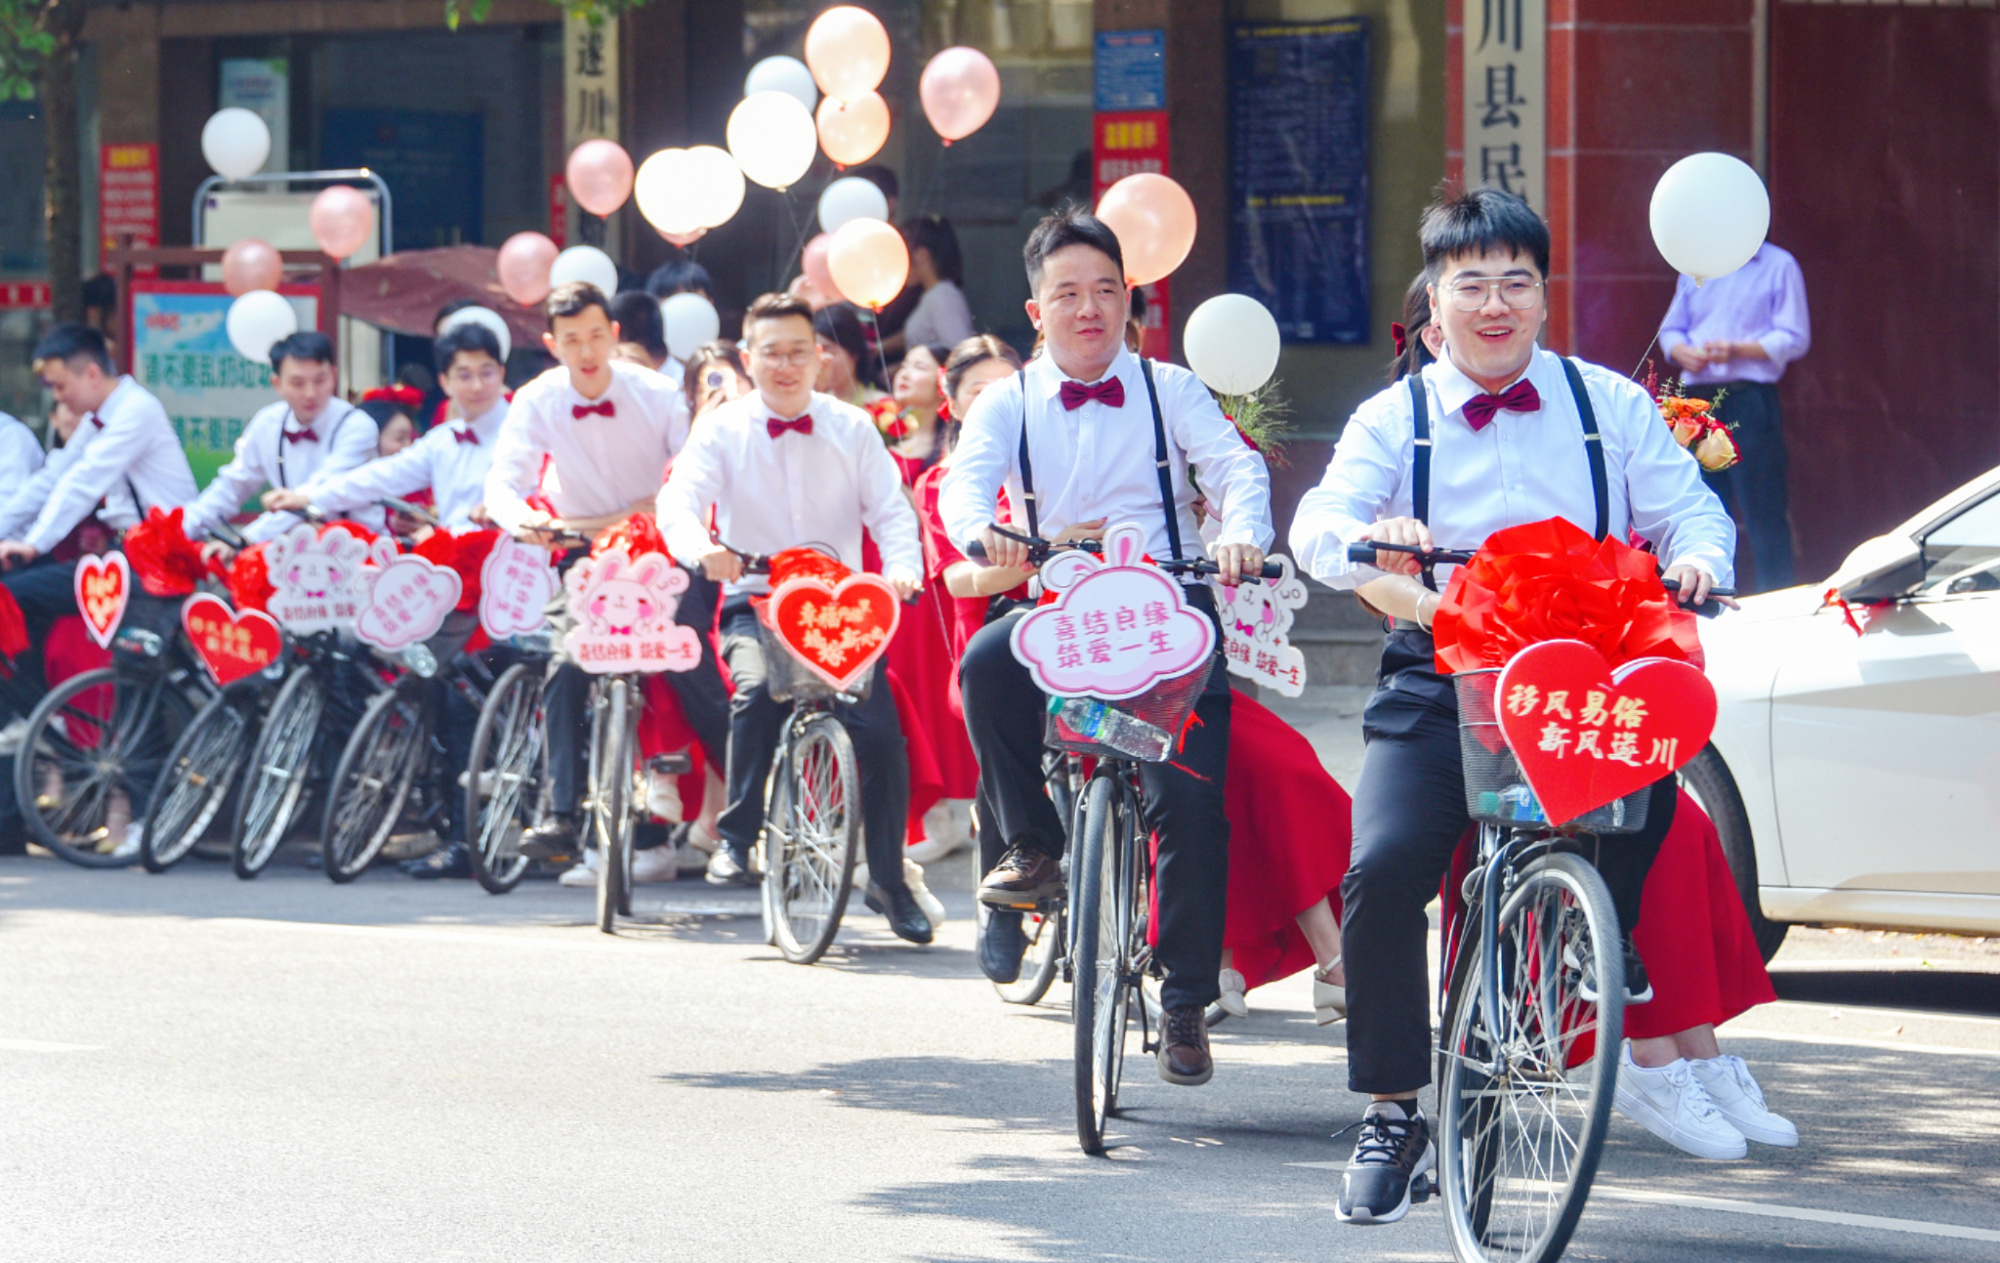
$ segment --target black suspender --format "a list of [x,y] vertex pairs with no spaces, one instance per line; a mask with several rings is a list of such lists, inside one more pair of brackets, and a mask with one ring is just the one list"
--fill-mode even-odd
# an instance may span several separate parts
[[1408,377],[1412,401],[1413,435],[1413,515],[1419,522],[1429,523],[1429,505],[1431,444],[1428,416],[1427,396],[1420,372],[1412,372]]
[[[1171,469],[1162,412],[1157,397],[1150,361],[1142,358],[1140,362],[1148,395],[1154,432],[1156,467],[1171,556],[1176,562],[1183,559],[1181,535],[1172,492]],[[1024,370],[1016,370],[1022,398],[1022,422],[1017,456],[1030,536],[1040,537],[1036,499],[1027,437],[1028,405]]]
[[1027,436],[1027,397],[1025,383],[1025,369],[1017,370],[1017,381],[1021,389],[1022,405],[1022,424],[1019,437],[1018,462],[1021,475],[1022,493],[1028,524],[1028,533],[1035,538],[1040,537],[1036,499]]

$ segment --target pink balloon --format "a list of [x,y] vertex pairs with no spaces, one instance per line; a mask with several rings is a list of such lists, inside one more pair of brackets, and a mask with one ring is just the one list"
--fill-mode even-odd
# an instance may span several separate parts
[[1196,237],[1196,213],[1191,198],[1175,180],[1157,173],[1141,173],[1125,177],[1107,189],[1096,210],[1097,217],[1111,227],[1118,238],[1124,258],[1127,285],[1147,285],[1168,275],[1186,259]]
[[919,88],[923,111],[946,145],[974,133],[991,118],[999,102],[1001,82],[995,65],[983,52],[963,46],[945,49],[932,58],[921,75]]
[[267,242],[253,238],[245,238],[234,243],[225,250],[221,262],[222,280],[227,293],[234,296],[255,290],[277,290],[282,280],[283,266],[279,252]]
[[879,93],[871,91],[853,103],[844,103],[831,96],[823,98],[817,109],[817,129],[821,147],[832,161],[843,168],[865,162],[879,152],[889,135],[891,124],[890,110]]
[[684,248],[701,239],[707,232],[707,228],[699,228],[689,233],[670,233],[656,230],[662,238],[675,245]]
[[832,235],[828,247],[828,267],[836,288],[852,302],[878,311],[900,293],[908,277],[909,257],[906,244],[895,228],[880,220],[863,218],[850,221]]
[[551,238],[536,232],[521,232],[507,239],[497,252],[496,269],[502,287],[515,302],[528,307],[540,302],[551,292],[550,272],[559,250]]
[[833,238],[830,234],[820,233],[807,242],[802,253],[802,271],[818,294],[835,303],[846,301],[835,282],[829,264],[829,249]]
[[364,247],[375,231],[375,212],[372,199],[359,190],[347,185],[336,184],[323,189],[312,202],[309,213],[309,224],[313,237],[323,252],[337,259],[345,259]]
[[610,215],[623,205],[632,192],[635,170],[629,154],[618,144],[606,139],[591,139],[577,146],[568,159],[565,175],[566,184],[578,205],[587,212],[601,217]]
[[825,95],[853,104],[878,87],[885,77],[890,63],[891,51],[889,36],[879,19],[861,8],[843,5],[826,10],[810,27],[804,41],[804,60]]

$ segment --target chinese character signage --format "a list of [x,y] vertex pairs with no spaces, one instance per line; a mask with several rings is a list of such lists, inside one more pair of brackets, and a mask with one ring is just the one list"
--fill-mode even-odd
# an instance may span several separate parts
[[589,138],[618,139],[620,127],[619,101],[619,26],[611,20],[594,25],[584,18],[569,16],[564,24],[565,153]]
[[586,672],[608,674],[691,670],[701,659],[700,638],[695,629],[674,623],[679,594],[687,590],[689,575],[660,552],[643,553],[634,560],[621,547],[587,558],[573,566],[565,577],[572,623],[562,642],[567,656]]
[[900,602],[894,588],[879,575],[859,573],[846,576],[836,586],[807,575],[786,580],[773,591],[762,613],[765,622],[801,663],[832,687],[844,691],[856,688],[887,649],[900,622]]
[[274,591],[265,603],[269,613],[282,627],[298,634],[352,628],[369,591],[372,572],[368,565],[385,566],[395,555],[393,542],[378,540],[372,555],[370,546],[342,528],[319,531],[311,524],[302,524],[264,544],[268,579]]
[[1231,207],[1230,289],[1256,298],[1274,313],[1286,342],[1364,344],[1370,340],[1368,236],[1369,26],[1365,17],[1307,24],[1244,24],[1233,27],[1230,60]]
[[1103,560],[1083,552],[1060,552],[1041,568],[1044,589],[1058,593],[1055,603],[1039,607],[1017,623],[1009,641],[1015,657],[1029,668],[1037,688],[1054,696],[1121,700],[1142,694],[1157,684],[1201,668],[1214,651],[1216,632],[1210,619],[1187,605],[1180,585],[1157,567],[1143,562],[1144,534],[1138,526],[1126,522],[1111,529],[1103,540]]
[[1289,558],[1276,554],[1268,559],[1282,566],[1281,579],[1220,586],[1225,655],[1229,672],[1288,697],[1301,696],[1305,682],[1304,653],[1288,642],[1295,611],[1305,605],[1309,596],[1303,581],[1296,576]]
[[205,593],[189,596],[182,607],[182,624],[190,642],[217,684],[224,685],[272,665],[282,650],[282,639],[278,625],[268,614],[252,609],[235,611],[217,597]]
[[1165,109],[1164,29],[1097,31],[1095,38],[1094,67],[1095,110],[1102,112]]
[[[1170,174],[1168,113],[1164,110],[1095,114],[1093,133],[1093,205],[1100,201],[1108,188],[1122,178],[1139,173]],[[1171,354],[1169,277],[1142,287],[1144,308],[1141,317],[1145,332],[1142,353],[1155,358],[1168,358]]]
[[1468,187],[1491,185],[1522,195],[1539,212],[1546,215],[1546,0],[1465,0],[1463,15],[1464,184]]
[[538,545],[521,542],[501,532],[482,566],[479,614],[483,628],[491,639],[502,642],[514,635],[538,631],[547,624],[545,607],[561,585],[550,551]]
[[114,551],[100,556],[83,556],[77,561],[73,579],[75,602],[91,638],[99,647],[108,649],[124,616],[131,590],[131,569],[123,552]]
[[361,641],[389,651],[399,651],[436,634],[461,597],[462,580],[456,571],[413,554],[401,554],[378,568],[370,568],[361,586],[366,593],[361,600],[354,633]]
[[[158,146],[151,144],[105,144],[100,146],[99,215],[102,250],[106,252],[118,248],[120,236],[129,235],[134,248],[153,248],[159,244],[160,211]],[[156,270],[150,266],[136,270],[149,274]]]

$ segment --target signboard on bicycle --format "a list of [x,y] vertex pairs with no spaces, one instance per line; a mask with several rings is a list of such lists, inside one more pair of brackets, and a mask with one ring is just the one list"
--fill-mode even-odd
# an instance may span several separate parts
[[623,549],[612,549],[577,562],[565,577],[571,625],[564,637],[564,653],[583,670],[597,675],[691,670],[701,662],[701,642],[698,630],[674,623],[679,594],[687,589],[690,577],[663,553],[646,552],[633,559]]
[[497,643],[519,634],[539,631],[547,624],[546,605],[562,585],[549,550],[537,544],[523,542],[503,533],[495,542],[481,568],[480,619],[486,634]]
[[[267,610],[285,630],[300,634],[353,627],[368,590],[370,546],[345,530],[329,529],[322,533],[310,524],[302,524],[265,544],[266,568],[273,592],[266,602]],[[394,545],[384,545],[390,556]]]
[[1220,585],[1225,657],[1230,673],[1289,697],[1301,696],[1305,681],[1304,653],[1288,641],[1295,611],[1307,603],[1307,590],[1288,557],[1274,555],[1268,559],[1282,568],[1282,577],[1274,581]]

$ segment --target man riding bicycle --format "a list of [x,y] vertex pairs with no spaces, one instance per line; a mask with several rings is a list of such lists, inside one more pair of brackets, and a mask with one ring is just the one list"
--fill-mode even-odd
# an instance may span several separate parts
[[[949,538],[969,555],[976,542],[993,565],[1020,568],[1028,561],[1027,545],[996,530],[996,498],[1003,487],[1016,511],[1013,531],[1068,540],[1102,538],[1106,527],[1132,521],[1145,528],[1150,556],[1182,558],[1184,541],[1200,546],[1193,504],[1200,495],[1219,508],[1222,526],[1212,555],[1226,584],[1257,573],[1273,536],[1265,461],[1237,432],[1193,373],[1176,366],[1139,361],[1124,346],[1129,301],[1118,238],[1086,211],[1072,210],[1043,219],[1023,252],[1031,292],[1026,312],[1047,341],[1043,353],[1023,371],[984,390],[966,418],[939,504]],[[1202,1010],[1217,998],[1227,881],[1229,827],[1223,808],[1231,692],[1227,671],[1213,669],[1183,742],[1169,762],[1145,765],[1141,775],[1148,823],[1157,835],[1158,959],[1164,967],[1160,1074],[1167,1082],[1198,1086],[1213,1074]],[[981,800],[993,809],[981,826],[999,830],[1008,849],[982,884],[980,899],[999,909],[1027,907],[1062,893],[1063,822],[1043,789],[1043,699],[1008,644],[1018,611],[990,623],[970,640],[959,669],[967,724],[980,765]],[[997,979],[1018,968],[1023,945],[1019,915],[995,915],[981,946],[982,966]],[[1190,602],[1214,618],[1213,590],[1190,587]],[[1190,465],[1199,467],[1199,494],[1190,475]]]
[[[1433,316],[1445,340],[1439,361],[1363,403],[1346,427],[1322,483],[1303,499],[1290,540],[1301,567],[1332,587],[1349,589],[1396,620],[1363,722],[1368,751],[1354,797],[1353,861],[1342,885],[1350,1089],[1372,1095],[1336,1209],[1342,1222],[1393,1223],[1408,1211],[1413,1179],[1433,1167],[1436,1152],[1416,1098],[1429,1079],[1431,1049],[1425,911],[1468,824],[1454,685],[1436,671],[1430,629],[1442,599],[1412,555],[1378,552],[1373,566],[1350,564],[1346,548],[1359,540],[1472,551],[1496,530],[1559,515],[1600,537],[1638,533],[1655,542],[1684,604],[1698,604],[1731,579],[1735,527],[1643,389],[1619,374],[1537,348],[1547,313],[1549,230],[1519,196],[1484,188],[1443,198],[1425,213],[1421,237]],[[1654,787],[1646,828],[1605,848],[1599,864],[1622,926],[1629,1003],[1643,1003],[1652,993],[1630,939],[1647,870],[1674,817],[1675,785],[1669,776]]]

